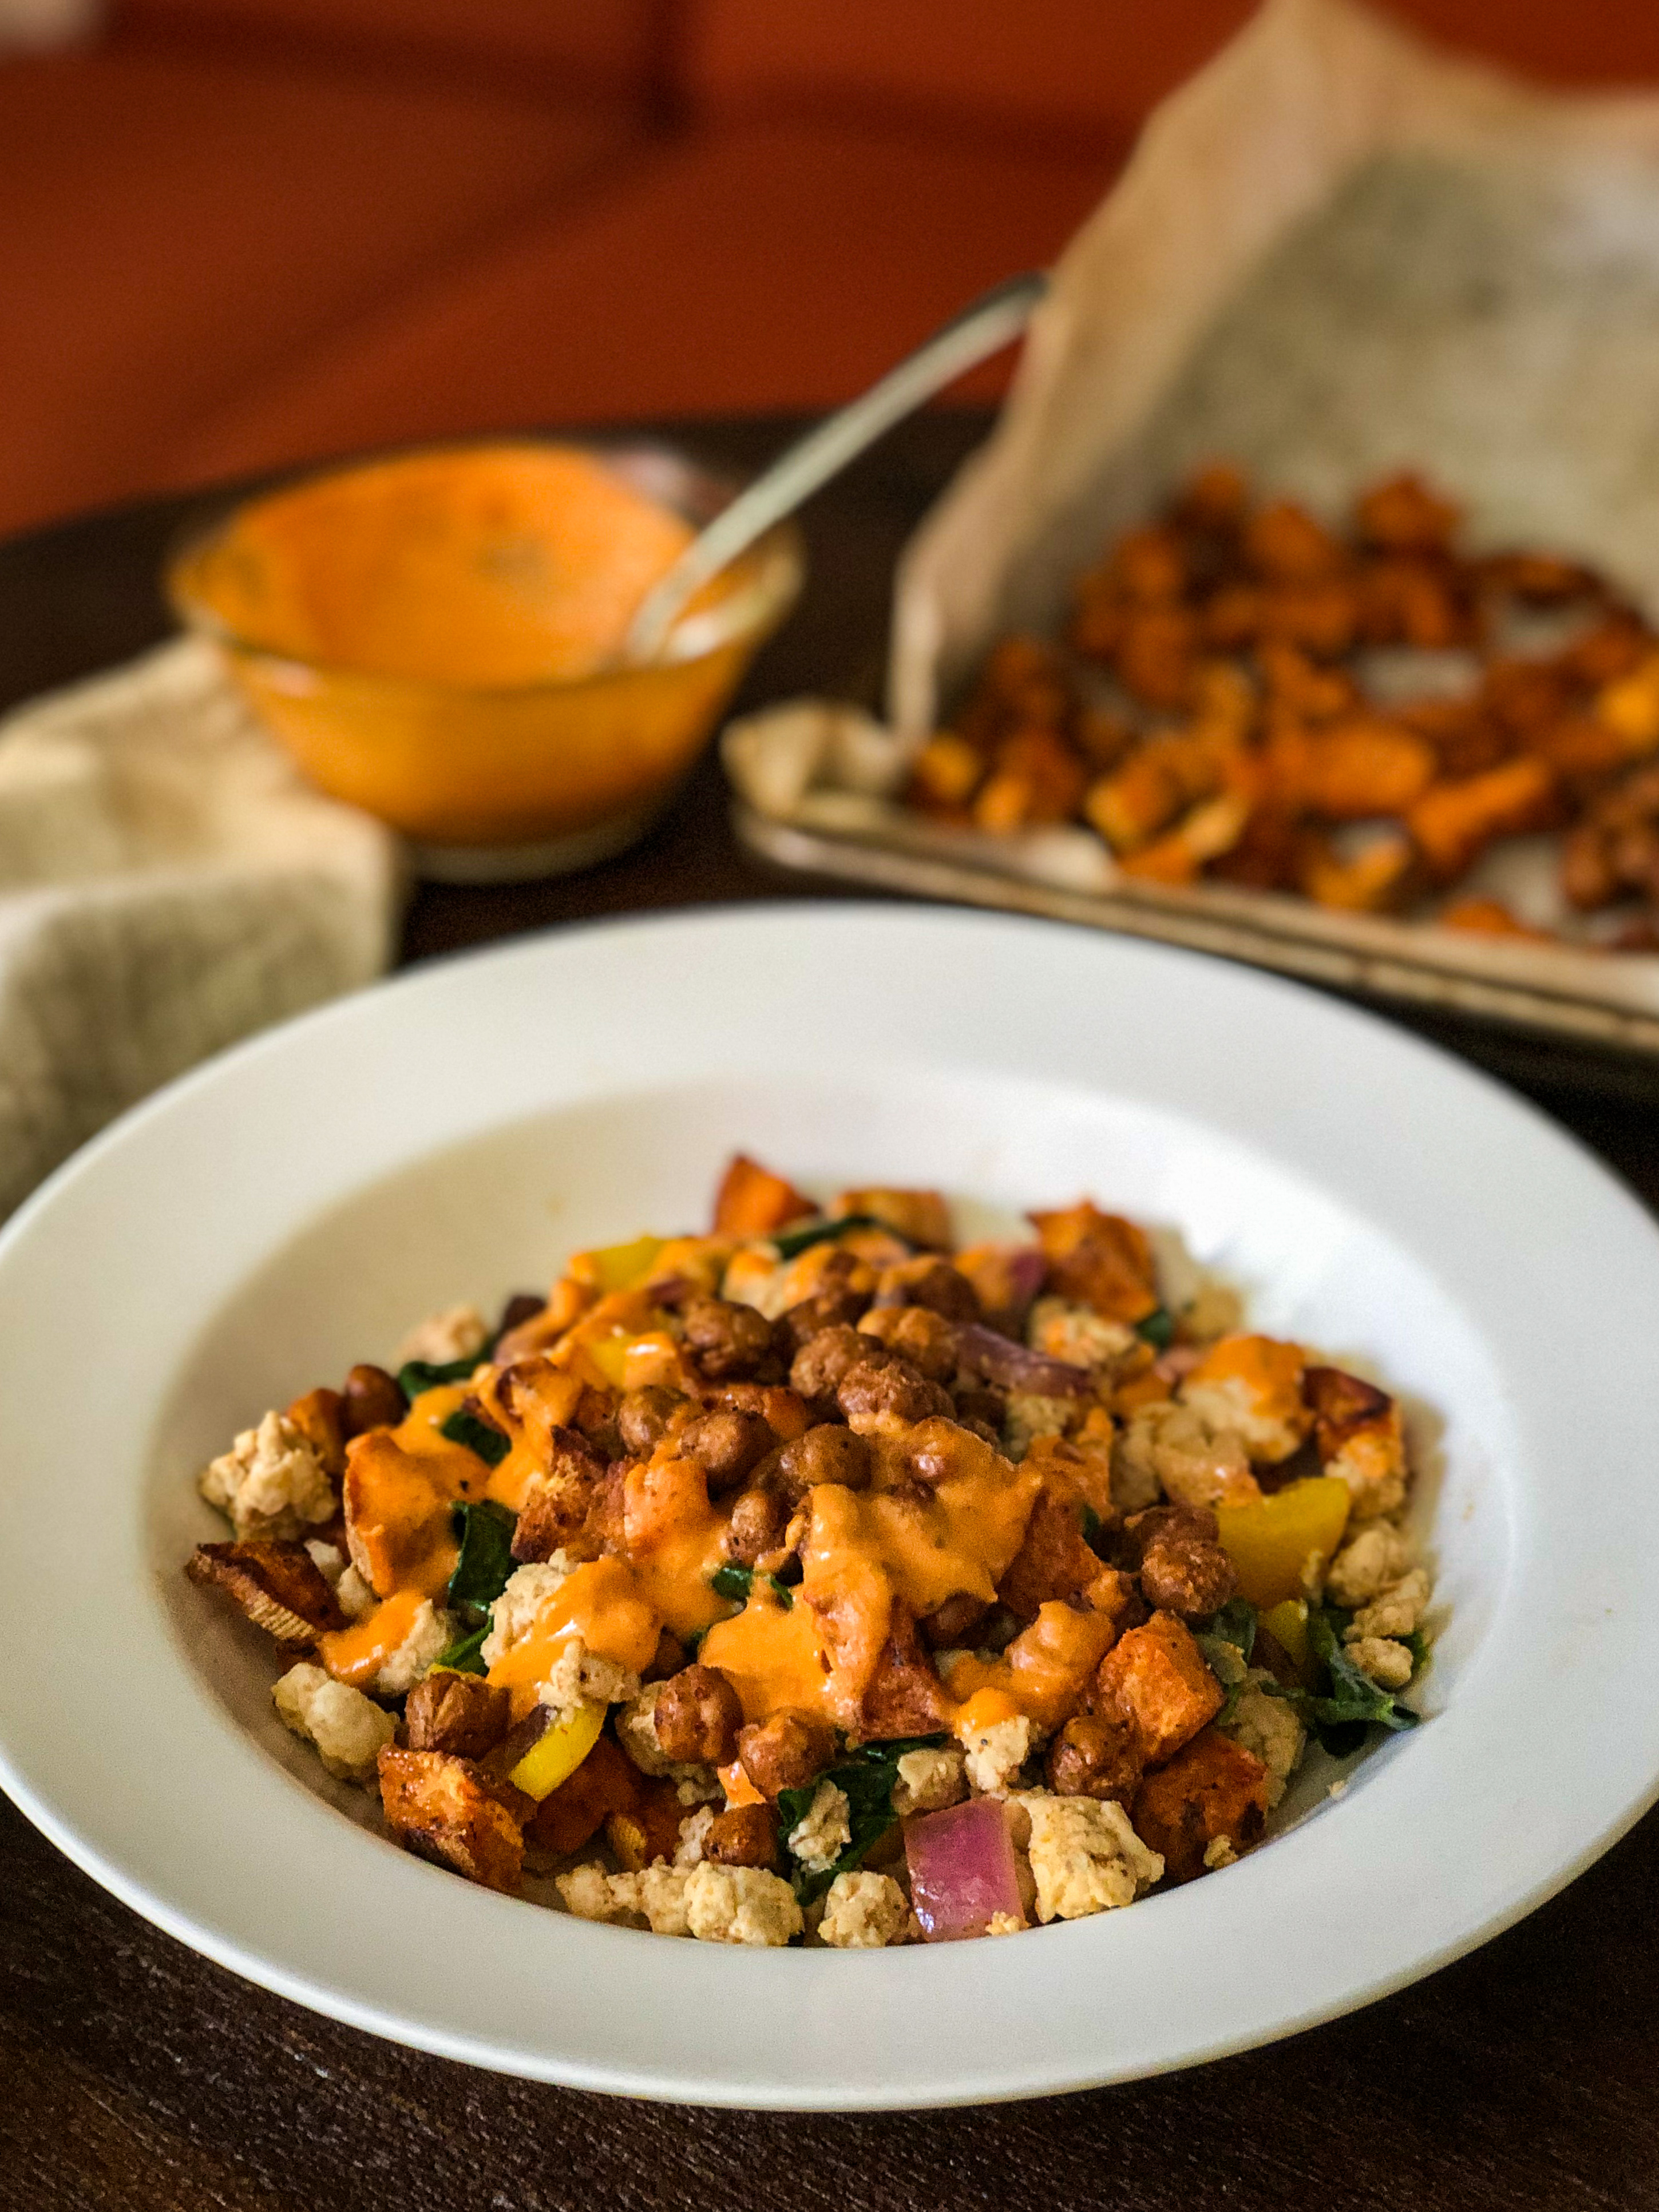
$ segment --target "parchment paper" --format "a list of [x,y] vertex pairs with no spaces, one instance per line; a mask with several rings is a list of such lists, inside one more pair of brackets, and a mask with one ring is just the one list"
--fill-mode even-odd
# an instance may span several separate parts
[[[1549,96],[1441,55],[1349,0],[1270,0],[1244,33],[1154,115],[1123,178],[1061,256],[999,426],[921,526],[899,566],[885,732],[820,708],[729,732],[726,755],[757,846],[800,863],[890,883],[926,865],[933,890],[1031,908],[1034,885],[1064,894],[1068,914],[1218,946],[1306,973],[1343,974],[1386,991],[1390,962],[1413,963],[1411,995],[1457,999],[1459,977],[1544,1020],[1653,1047],[1659,1036],[1659,957],[1468,936],[1424,921],[1333,912],[1290,896],[1205,884],[1178,890],[1126,879],[1091,831],[1069,827],[995,839],[933,825],[892,800],[908,760],[995,640],[1012,630],[1058,629],[1075,578],[1115,532],[1147,514],[1194,465],[1219,456],[1242,461],[1266,494],[1293,495],[1334,521],[1365,481],[1401,467],[1419,469],[1464,503],[1473,550],[1533,546],[1588,558],[1653,614],[1659,611],[1659,98]],[[1581,939],[1594,931],[1561,900],[1551,840],[1500,844],[1460,889],[1501,896],[1524,921]]]

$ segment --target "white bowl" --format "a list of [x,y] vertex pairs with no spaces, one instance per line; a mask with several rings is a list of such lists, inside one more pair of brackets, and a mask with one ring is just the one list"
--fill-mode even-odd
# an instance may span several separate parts
[[[144,1915],[246,1977],[343,2020],[457,2058],[586,2087],[727,2104],[835,2107],[921,2105],[1041,2094],[1146,2074],[1262,2042],[1360,2004],[1467,1951],[1565,1883],[1629,1826],[1656,1793],[1659,1707],[1648,1694],[1651,1563],[1659,1554],[1650,1408],[1659,1328],[1659,1234],[1634,1202],[1571,1142],[1496,1086],[1392,1029],[1297,988],[1194,956],[1021,921],[908,908],[793,906],[568,931],[430,969],[286,1025],[179,1083],[77,1156],[0,1237],[0,1553],[9,1562],[6,1667],[0,1672],[0,1779],[76,1863]],[[368,1799],[330,1784],[273,1716],[269,1649],[179,1572],[190,1546],[217,1528],[192,1487],[196,1468],[259,1411],[389,1346],[422,1311],[545,1282],[572,1246],[701,1222],[719,1164],[738,1145],[805,1179],[923,1181],[1012,1209],[1092,1196],[1183,1232],[1194,1252],[1249,1287],[1261,1322],[1367,1363],[1408,1396],[1429,1468],[1421,1498],[1445,1624],[1425,1692],[1429,1723],[1364,1761],[1343,1795],[1234,1868],[1131,1909],[1009,1940],[871,1954],[743,1952],[589,1924],[467,1886],[367,1831]]]

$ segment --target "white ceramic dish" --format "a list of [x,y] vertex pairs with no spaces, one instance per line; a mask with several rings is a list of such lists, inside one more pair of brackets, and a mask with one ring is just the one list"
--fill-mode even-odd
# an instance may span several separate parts
[[[428,969],[289,1025],[221,1059],[130,1116],[62,1170],[0,1237],[0,1552],[11,1564],[0,1710],[0,1779],[71,1858],[144,1915],[246,1977],[348,2021],[458,2058],[586,2087],[729,2104],[836,2107],[918,2105],[1033,2094],[1141,2075],[1260,2043],[1362,2003],[1468,1950],[1560,1887],[1620,1833],[1656,1794],[1659,1711],[1648,1693],[1651,1561],[1659,1553],[1650,1410],[1659,1323],[1659,1235],[1635,1203],[1571,1144],[1493,1085],[1378,1022],[1237,967],[1039,924],[905,908],[784,907],[565,933]],[[213,1518],[194,1497],[193,1470],[252,1413],[389,1346],[411,1315],[545,1279],[572,1245],[702,1219],[714,1172],[737,1142],[805,1177],[924,1180],[1007,1206],[1096,1197],[1183,1230],[1195,1252],[1250,1288],[1262,1323],[1369,1359],[1433,1418],[1424,1500],[1447,1626],[1425,1694],[1430,1724],[1389,1744],[1289,1836],[1190,1888],[1015,1940],[872,1954],[742,1952],[590,1925],[475,1889],[351,1824],[270,1711],[269,1656],[179,1571]]]

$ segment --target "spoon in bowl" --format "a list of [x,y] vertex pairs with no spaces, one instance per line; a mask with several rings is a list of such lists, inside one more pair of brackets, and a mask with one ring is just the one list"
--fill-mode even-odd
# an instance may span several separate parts
[[775,524],[795,509],[887,430],[950,382],[1021,335],[1047,289],[1048,278],[1034,271],[1000,283],[959,313],[868,390],[793,445],[696,537],[642,601],[629,625],[620,657],[624,664],[639,665],[656,659],[692,595]]

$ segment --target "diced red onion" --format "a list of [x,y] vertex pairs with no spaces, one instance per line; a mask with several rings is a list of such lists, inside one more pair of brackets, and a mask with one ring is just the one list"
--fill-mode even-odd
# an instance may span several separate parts
[[905,1824],[905,1846],[915,1910],[927,1941],[939,1942],[981,1936],[996,1916],[1007,1915],[1021,1924],[1024,1919],[1006,1806],[999,1798],[975,1799],[935,1813],[912,1817]]
[[958,1356],[963,1364],[977,1370],[994,1383],[1022,1393],[1050,1397],[1088,1395],[1093,1387],[1093,1378],[1089,1370],[1043,1356],[980,1324],[967,1324],[958,1331]]

